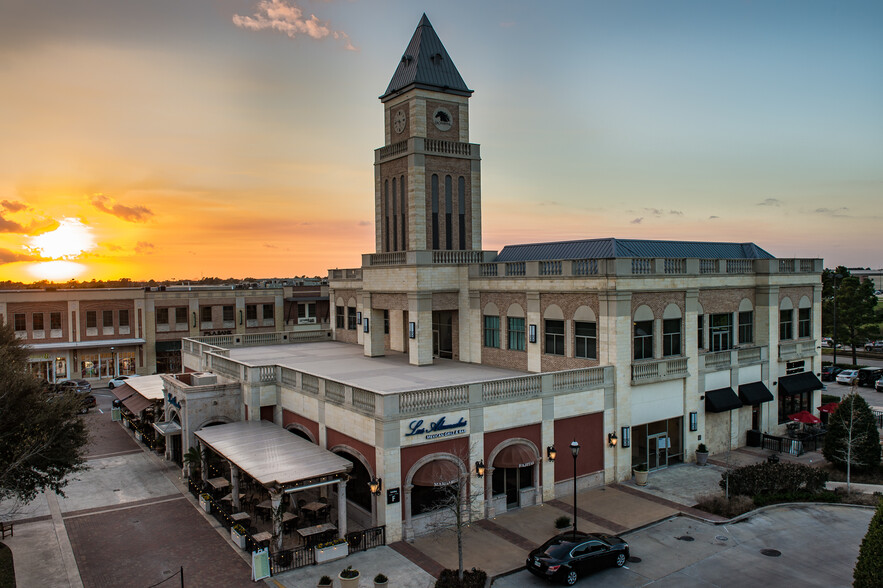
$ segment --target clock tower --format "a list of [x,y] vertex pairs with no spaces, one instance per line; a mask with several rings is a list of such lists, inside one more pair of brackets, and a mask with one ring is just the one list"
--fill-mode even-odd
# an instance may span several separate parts
[[377,254],[410,251],[481,251],[480,198],[480,166],[479,145],[469,143],[468,101],[472,91],[467,86],[424,13],[386,90],[380,99],[384,106],[384,127],[385,145],[375,151],[375,244]]

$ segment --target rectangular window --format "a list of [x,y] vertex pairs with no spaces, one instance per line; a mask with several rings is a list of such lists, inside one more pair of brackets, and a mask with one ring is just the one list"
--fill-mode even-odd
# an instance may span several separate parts
[[208,322],[208,323],[212,322],[212,306],[202,306],[200,308],[201,322]]
[[343,306],[335,306],[335,324],[337,329],[343,329],[345,322],[345,311]]
[[508,320],[508,349],[512,350],[521,351],[525,351],[525,319],[522,317],[510,317]]
[[739,344],[753,343],[753,311],[739,312]]
[[26,315],[22,313],[15,313],[14,316],[14,331],[27,331],[26,322]]
[[126,327],[130,326],[129,323],[129,313],[128,309],[118,310],[119,316],[119,327]]
[[50,314],[50,329],[56,330],[60,330],[62,327],[61,316],[61,312],[54,312]]
[[32,316],[32,327],[34,331],[40,331],[44,330],[44,313],[34,313]]
[[813,392],[804,392],[793,395],[787,395],[779,394],[778,406],[778,424],[789,422],[789,419],[787,415],[794,414],[803,410],[812,411],[811,400]]
[[169,323],[169,308],[156,308],[156,323],[164,325]]
[[246,305],[246,319],[250,321],[251,320],[257,320],[257,305],[252,304],[250,305]]
[[704,339],[704,315],[699,314],[701,315],[697,315],[697,324],[698,328],[697,337],[697,348],[701,350],[705,348]]
[[674,356],[681,355],[681,319],[663,319],[663,356]]
[[558,320],[545,320],[545,353],[552,355],[565,355],[564,339],[565,335],[564,321]]
[[575,356],[580,358],[597,359],[597,330],[596,323],[586,322],[574,322],[575,344]]
[[269,304],[263,304],[263,320],[274,320],[274,306]]
[[811,308],[800,308],[798,311],[798,338],[807,338],[812,336],[811,329],[812,331],[811,318]]
[[484,347],[499,348],[500,346],[500,318],[497,316],[484,316]]
[[86,328],[97,328],[97,311],[86,311]]
[[176,323],[187,323],[187,307],[177,307],[175,310],[175,319]]
[[103,313],[103,327],[108,328],[112,328],[114,323],[113,322],[113,311],[109,310],[105,310]]
[[793,339],[793,310],[780,310],[780,332],[779,336],[780,340]]
[[711,351],[719,351],[731,349],[733,344],[733,334],[732,313],[710,314],[710,333]]
[[389,334],[390,330],[389,329],[389,310],[385,309],[384,308],[383,312],[384,334]]
[[224,305],[222,308],[222,320],[225,322],[231,322],[235,321],[235,306],[231,305]]
[[649,359],[653,357],[653,320],[649,321],[636,321],[633,325],[634,351],[634,360]]
[[347,307],[347,328],[350,330],[357,330],[357,315],[355,307]]
[[311,318],[316,317],[316,303],[298,303],[298,318]]

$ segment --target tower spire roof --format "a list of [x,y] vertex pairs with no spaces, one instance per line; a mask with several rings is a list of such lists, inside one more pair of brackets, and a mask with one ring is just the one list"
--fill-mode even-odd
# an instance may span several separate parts
[[414,87],[440,91],[469,97],[473,92],[466,85],[427,17],[424,13],[406,49],[386,90],[380,98],[382,102],[405,90]]

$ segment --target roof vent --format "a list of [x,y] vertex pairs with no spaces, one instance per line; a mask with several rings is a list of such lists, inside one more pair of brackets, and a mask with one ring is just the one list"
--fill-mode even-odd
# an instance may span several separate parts
[[401,61],[402,63],[409,64],[413,59],[412,55],[407,54],[402,56]]
[[440,64],[443,59],[442,55],[439,53],[435,53],[431,58],[432,64],[436,65]]

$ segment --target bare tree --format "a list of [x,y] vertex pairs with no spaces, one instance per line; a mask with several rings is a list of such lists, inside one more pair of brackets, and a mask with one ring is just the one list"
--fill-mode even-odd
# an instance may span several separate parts
[[873,417],[866,403],[857,392],[856,384],[853,384],[852,392],[843,398],[838,408],[829,418],[828,426],[823,453],[828,460],[846,469],[847,493],[851,493],[851,475],[853,467],[864,469],[880,463],[879,435],[873,421]]

